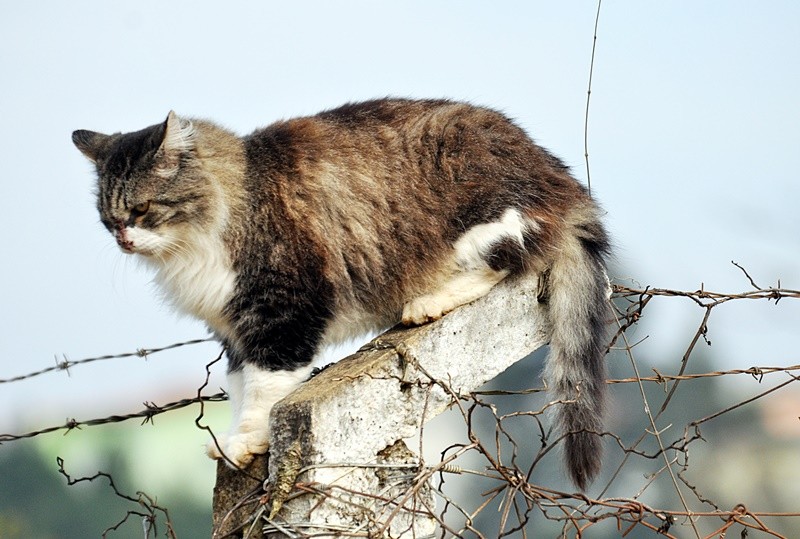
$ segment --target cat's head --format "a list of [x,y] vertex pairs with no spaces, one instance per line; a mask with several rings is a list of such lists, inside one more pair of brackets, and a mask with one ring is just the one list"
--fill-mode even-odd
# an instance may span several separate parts
[[166,258],[179,253],[190,246],[197,231],[209,226],[214,219],[215,191],[204,175],[200,161],[197,157],[197,130],[193,123],[170,112],[165,121],[136,132],[107,135],[87,130],[77,130],[71,136],[77,148],[95,164],[98,176],[97,205],[102,223],[114,236],[119,246],[124,252],[141,254],[149,257]]

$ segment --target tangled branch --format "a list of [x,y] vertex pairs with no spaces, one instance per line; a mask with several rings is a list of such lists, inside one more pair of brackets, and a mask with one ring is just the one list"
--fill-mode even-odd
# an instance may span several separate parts
[[[713,310],[732,301],[759,300],[773,302],[800,298],[800,291],[779,286],[763,288],[738,264],[754,289],[736,293],[712,292],[702,286],[695,292],[662,288],[613,286],[618,328],[608,348],[627,355],[634,375],[607,380],[611,386],[654,384],[664,386],[665,395],[658,407],[651,409],[642,390],[648,421],[634,441],[614,432],[598,432],[621,454],[621,460],[598,496],[591,497],[537,483],[534,473],[558,447],[563,437],[552,437],[546,410],[561,403],[549,401],[535,407],[513,405],[514,412],[500,413],[502,399],[529,399],[545,390],[544,386],[515,391],[483,390],[464,395],[455,393],[445,380],[429,377],[428,384],[439,386],[450,394],[463,426],[463,441],[454,441],[442,451],[439,461],[430,465],[420,461],[393,472],[411,481],[399,492],[391,490],[392,482],[383,493],[359,493],[364,500],[383,501],[394,510],[387,515],[376,515],[359,529],[323,530],[299,526],[292,528],[267,514],[269,495],[258,488],[237,505],[254,511],[246,528],[252,531],[260,527],[299,538],[332,531],[354,537],[370,537],[388,525],[397,514],[410,511],[422,518],[434,518],[442,537],[505,537],[520,534],[525,537],[545,520],[560,527],[562,537],[581,537],[592,527],[610,520],[623,537],[640,527],[662,537],[676,537],[676,526],[689,526],[697,538],[722,538],[735,526],[743,530],[759,531],[771,537],[783,537],[774,528],[774,523],[800,516],[800,512],[767,511],[741,504],[726,508],[690,481],[690,449],[700,440],[706,440],[700,429],[724,415],[784,389],[800,379],[800,364],[766,365],[693,373],[686,372],[697,344],[708,341],[708,324]],[[635,351],[640,342],[627,342],[627,331],[641,321],[652,301],[687,300],[704,313],[674,372],[653,368],[651,376],[640,374]],[[702,417],[686,418],[683,433],[665,441],[666,427],[659,427],[679,385],[701,380],[746,375],[759,385],[768,377],[783,376],[787,379]],[[155,416],[198,403],[201,409],[194,422],[198,428],[211,432],[203,422],[204,403],[226,400],[226,394],[202,395],[208,384],[210,366],[221,359],[221,354],[206,366],[206,379],[195,396],[162,405],[145,402],[143,410],[80,421],[71,418],[65,423],[21,434],[0,434],[0,442],[11,442],[59,431],[68,433],[83,427],[140,419],[142,424],[152,421]],[[115,531],[131,518],[141,516],[147,530],[155,531],[157,515],[167,521],[167,536],[175,537],[167,511],[142,492],[132,496],[119,492],[110,475],[100,472],[96,476],[74,479],[65,472],[62,459],[57,459],[58,469],[71,485],[83,481],[107,480],[115,495],[137,506],[103,533]],[[607,495],[632,462],[656,464],[656,469],[645,477],[645,483],[625,497]],[[310,492],[346,503],[356,494],[334,486],[304,481],[302,470],[295,483],[288,486],[288,498]],[[643,499],[656,483],[673,492],[680,501],[678,507],[647,503]],[[146,355],[204,341],[196,340],[141,352],[104,356],[71,362],[70,366],[98,360]],[[457,494],[467,480],[470,492],[480,492],[480,501],[472,505]],[[377,463],[326,463],[332,467],[368,467],[378,472],[388,466]],[[521,432],[538,434],[539,447],[533,447],[527,437],[520,438],[520,421],[528,424]],[[7,379],[3,383],[27,379],[56,368]],[[430,491],[436,500],[434,507],[421,494]],[[656,442],[649,449],[642,445],[648,440]],[[420,432],[420,446],[428,436]]]
[[[517,391],[483,390],[464,395],[455,393],[445,380],[428,376],[428,384],[440,387],[450,395],[464,429],[461,442],[454,442],[442,451],[440,461],[431,465],[422,461],[406,466],[406,485],[401,492],[352,493],[334,485],[315,484],[304,479],[302,470],[288,494],[288,499],[308,493],[343,504],[353,503],[355,493],[395,509],[388,514],[378,514],[370,503],[364,502],[365,521],[362,525],[345,529],[295,522],[291,525],[264,515],[268,496],[263,491],[241,500],[239,505],[257,508],[248,523],[261,519],[265,531],[303,538],[331,532],[353,537],[373,537],[387,529],[393,518],[404,512],[435,520],[439,537],[527,537],[535,528],[541,536],[544,521],[560,526],[560,537],[582,538],[590,528],[611,521],[623,538],[640,528],[660,537],[678,537],[679,526],[688,527],[692,535],[701,539],[723,538],[737,526],[742,535],[757,531],[770,537],[786,537],[775,529],[775,523],[800,517],[800,511],[770,511],[741,503],[726,507],[705,494],[691,480],[690,451],[699,440],[710,444],[700,429],[724,415],[781,390],[800,379],[800,364],[761,366],[687,374],[697,343],[708,342],[707,327],[713,310],[730,301],[799,299],[800,292],[779,286],[734,293],[712,292],[704,289],[685,291],[662,288],[614,286],[618,328],[608,348],[627,355],[634,376],[607,380],[610,385],[638,384],[647,419],[639,436],[632,440],[614,432],[598,432],[621,454],[621,461],[597,497],[561,490],[536,482],[534,473],[558,447],[564,437],[552,437],[546,410],[561,403],[550,402],[501,414],[499,398],[526,399],[545,390],[543,386]],[[677,372],[668,373],[653,368],[653,376],[641,376],[634,350],[639,343],[628,343],[626,331],[639,323],[652,300],[684,299],[703,310],[702,319],[681,357]],[[784,381],[703,417],[686,417],[683,433],[668,441],[663,438],[669,428],[661,424],[679,385],[703,380],[744,374],[760,385],[767,376],[787,376]],[[629,482],[622,486],[631,493],[624,497],[607,495],[623,471],[634,464],[656,469],[646,475],[644,483],[633,490]],[[648,503],[645,499],[655,484],[662,491],[672,491],[678,505]],[[652,409],[642,385],[647,383],[663,385],[666,393],[659,406]],[[325,463],[330,467],[373,469],[378,474],[382,468],[378,463],[341,463]],[[464,500],[458,492],[480,492],[480,501]],[[434,508],[420,493],[428,487],[437,501]],[[527,435],[519,433],[538,432],[539,446],[533,448]],[[414,361],[398,348],[403,363]],[[753,287],[756,282],[739,265]],[[643,444],[649,440],[654,449],[643,449]],[[452,483],[454,478],[470,483]],[[520,428],[519,421],[527,422],[525,428]],[[425,435],[420,431],[420,446]]]
[[57,456],[56,460],[59,473],[65,477],[69,486],[84,482],[92,482],[99,479],[106,479],[115,496],[133,504],[139,508],[127,511],[124,517],[115,524],[105,529],[101,535],[105,539],[108,533],[118,529],[132,517],[141,517],[146,539],[150,537],[152,532],[153,537],[158,536],[158,514],[162,514],[165,519],[166,531],[165,535],[171,539],[177,539],[168,510],[158,505],[155,500],[143,492],[138,491],[135,497],[122,493],[117,487],[112,476],[106,473],[98,471],[95,475],[89,477],[73,478],[64,470],[64,460]]

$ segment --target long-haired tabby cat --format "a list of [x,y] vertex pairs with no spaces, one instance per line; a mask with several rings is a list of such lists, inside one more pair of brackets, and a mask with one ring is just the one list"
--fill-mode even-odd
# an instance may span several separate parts
[[[156,270],[156,280],[176,307],[205,321],[227,349],[233,424],[220,446],[225,456],[240,467],[267,450],[269,413],[273,405],[310,376],[312,357],[324,346],[396,324],[424,324],[486,294],[500,280],[525,271],[544,275],[552,338],[545,380],[559,403],[557,417],[565,441],[567,466],[575,483],[583,489],[599,470],[607,302],[604,260],[610,245],[595,202],[558,159],[532,142],[520,128],[496,111],[447,100],[383,99],[343,106],[309,117],[280,121],[242,138],[212,123],[169,114],[166,121],[132,133],[107,135],[83,130],[73,132],[75,146],[96,165],[98,177],[97,204],[101,220],[125,253],[136,254]],[[209,456],[221,458],[218,446],[209,444]]]

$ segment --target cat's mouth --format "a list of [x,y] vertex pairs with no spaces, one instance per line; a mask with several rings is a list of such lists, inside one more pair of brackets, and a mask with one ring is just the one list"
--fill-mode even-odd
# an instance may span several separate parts
[[119,244],[120,250],[127,255],[139,255],[147,257],[153,256],[155,254],[152,250],[132,245],[125,245]]
[[124,228],[114,232],[114,237],[120,249],[126,254],[137,254],[147,256],[153,254],[151,249],[146,248],[146,246],[141,245],[141,242],[136,242],[128,235],[128,229]]

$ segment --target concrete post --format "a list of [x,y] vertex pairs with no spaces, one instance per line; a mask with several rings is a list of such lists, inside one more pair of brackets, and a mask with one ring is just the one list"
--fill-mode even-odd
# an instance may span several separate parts
[[428,483],[429,469],[420,466],[420,459],[402,441],[415,435],[426,421],[442,412],[457,395],[473,391],[546,342],[546,319],[537,299],[537,282],[534,276],[500,283],[488,295],[424,327],[392,329],[372,341],[355,354],[325,369],[272,409],[268,491],[260,507],[266,537],[332,537],[342,534],[349,536],[404,538],[432,537],[437,529],[434,500]]

